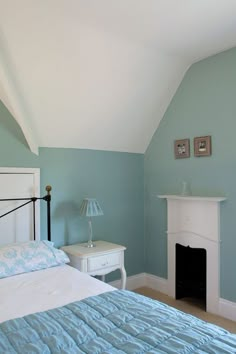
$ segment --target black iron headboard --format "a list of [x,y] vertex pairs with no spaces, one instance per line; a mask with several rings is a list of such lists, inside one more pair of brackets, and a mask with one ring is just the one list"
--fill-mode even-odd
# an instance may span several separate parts
[[7,212],[2,215],[0,215],[0,219],[1,218],[21,208],[30,203],[33,203],[33,229],[34,241],[36,237],[35,222],[35,202],[38,200],[43,200],[47,202],[47,232],[48,240],[51,241],[51,213],[50,209],[51,195],[50,193],[52,189],[52,187],[48,185],[45,189],[47,191],[47,195],[43,197],[18,198],[4,199],[0,199],[0,201],[28,201],[23,204]]

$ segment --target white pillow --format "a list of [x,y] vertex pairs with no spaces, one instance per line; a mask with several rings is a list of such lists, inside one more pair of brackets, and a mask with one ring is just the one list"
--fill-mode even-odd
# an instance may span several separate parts
[[0,278],[3,278],[15,275],[17,274],[29,272],[68,263],[69,259],[64,251],[54,248],[53,242],[47,241],[31,241],[27,242],[21,243],[16,243],[10,244],[0,247]]

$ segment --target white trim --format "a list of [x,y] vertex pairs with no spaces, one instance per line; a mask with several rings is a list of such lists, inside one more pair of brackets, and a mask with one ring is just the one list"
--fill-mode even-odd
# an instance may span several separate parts
[[[146,284],[146,275],[145,273],[141,273],[133,276],[130,276],[127,278],[126,287],[127,290],[133,290],[144,286],[148,286]],[[118,289],[122,288],[121,287],[121,280],[118,280],[108,283],[112,286]]]
[[[141,273],[136,275],[128,277],[127,280],[127,290],[134,290],[141,287],[147,287],[155,290],[167,295],[168,294],[167,279],[163,278],[147,273]],[[218,315],[236,322],[236,302],[232,302],[221,298],[219,300],[219,312],[216,314]],[[114,287],[120,288],[120,280],[119,280],[108,283]]]
[[210,237],[205,236],[195,232],[186,230],[181,230],[173,232],[167,230],[166,233],[169,235],[178,236],[184,234],[188,234],[186,235],[190,234],[196,237],[204,239],[210,241],[210,242],[221,243],[221,240],[215,240],[213,239],[214,235],[210,235]]
[[176,195],[159,195],[156,197],[163,199],[177,200],[200,201],[216,202],[220,202],[226,200],[226,198],[224,197],[212,197],[198,196],[194,196]]
[[[152,274],[146,273],[141,273],[136,275],[130,276],[127,279],[127,284],[126,289],[129,290],[134,290],[141,287],[148,287],[160,292],[164,293],[162,294],[167,294],[167,279],[156,276]],[[119,289],[120,289],[121,280],[117,280],[109,283],[110,285]]]
[[40,171],[40,169],[38,168],[31,168],[15,167],[0,167],[0,173],[30,173],[28,174],[32,173],[36,173]]
[[219,315],[225,318],[229,319],[233,321],[236,321],[236,303],[220,298],[219,301]]
[[168,292],[167,281],[168,280],[151,274],[146,273],[146,286],[160,292],[164,294],[167,294]]
[[[0,167],[0,174],[5,174],[3,173],[10,174],[33,174],[34,176],[34,184],[35,188],[33,196],[38,197],[40,197],[40,168],[32,168],[4,167]],[[40,229],[40,205],[39,203],[35,203],[35,224],[36,236],[36,240],[40,240],[40,234],[41,236]]]
[[[148,287],[161,292],[165,294],[167,294],[167,280],[151,274],[145,273],[141,273],[136,275],[130,276],[127,279],[127,284],[126,289],[129,290],[133,290],[142,287]],[[110,285],[119,289],[121,284],[120,280],[116,280],[109,283]]]

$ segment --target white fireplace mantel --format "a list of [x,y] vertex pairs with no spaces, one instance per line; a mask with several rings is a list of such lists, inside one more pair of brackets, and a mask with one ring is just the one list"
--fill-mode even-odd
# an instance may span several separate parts
[[180,244],[184,246],[189,246],[193,248],[204,248],[207,252],[207,288],[206,303],[207,311],[217,314],[219,311],[219,286],[220,282],[219,273],[220,229],[220,210],[219,203],[227,199],[224,197],[211,197],[197,196],[175,195],[159,195],[158,197],[167,200],[167,214],[168,262],[168,295],[175,297],[175,277],[176,271],[175,267],[176,259],[176,243]]
[[201,196],[183,195],[158,195],[159,198],[163,199],[178,200],[195,201],[199,201],[220,202],[226,200],[226,198],[224,197],[211,197]]

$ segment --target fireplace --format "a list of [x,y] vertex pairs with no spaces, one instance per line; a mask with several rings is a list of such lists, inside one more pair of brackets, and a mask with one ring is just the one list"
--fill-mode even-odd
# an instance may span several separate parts
[[176,288],[176,299],[179,299],[188,297],[201,299],[205,307],[206,303],[206,250],[201,248],[192,248],[188,246],[186,247],[176,243],[176,280],[175,284]]
[[[205,251],[205,260],[201,260],[201,268],[205,262],[206,270],[205,274],[206,282],[205,290],[206,294],[206,311],[219,314],[219,273],[220,229],[220,211],[219,202],[226,199],[222,197],[203,197],[189,196],[167,195],[161,195],[160,198],[167,199],[167,219],[168,223],[167,234],[167,244],[168,272],[167,287],[168,295],[175,298],[179,296],[179,290],[176,289],[176,272],[180,270],[176,268],[176,246],[180,245],[186,248],[191,248],[193,252],[190,258],[195,258],[194,263],[198,262],[194,254],[196,249],[201,249],[202,255]],[[189,284],[186,291],[191,292],[191,287]],[[205,292],[202,288],[201,293]],[[205,279],[201,279],[201,283]],[[192,277],[188,275],[189,279]]]

